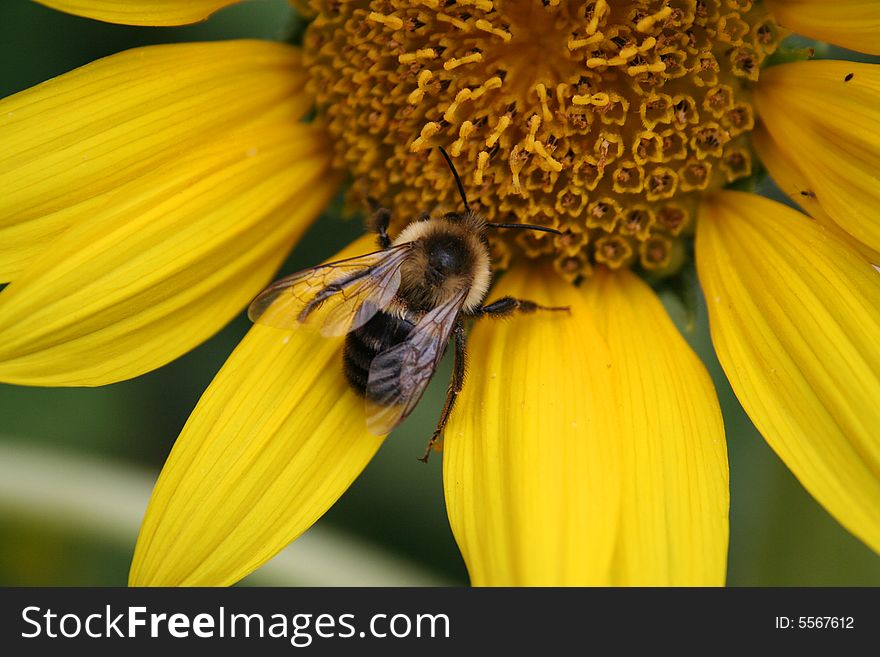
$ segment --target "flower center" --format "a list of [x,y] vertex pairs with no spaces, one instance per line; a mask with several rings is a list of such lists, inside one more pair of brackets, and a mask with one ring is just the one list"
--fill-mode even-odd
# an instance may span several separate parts
[[319,110],[337,140],[337,163],[353,172],[355,196],[375,196],[393,208],[399,227],[421,211],[457,204],[454,181],[434,146],[446,146],[464,179],[472,204],[492,220],[537,223],[564,231],[562,237],[524,230],[492,239],[495,265],[505,268],[512,257],[551,258],[558,271],[571,280],[589,273],[596,262],[613,268],[636,265],[653,272],[671,272],[681,263],[699,195],[751,174],[751,160],[746,133],[754,126],[749,87],[757,80],[762,62],[777,46],[780,31],[760,3],[744,0],[598,0],[578,3],[561,0],[312,0],[318,14],[306,35],[305,48]]

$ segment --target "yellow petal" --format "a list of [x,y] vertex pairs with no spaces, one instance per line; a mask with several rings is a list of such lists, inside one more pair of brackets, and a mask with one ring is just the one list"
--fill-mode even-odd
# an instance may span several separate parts
[[449,520],[474,585],[574,585],[609,584],[609,566],[616,536],[620,487],[616,443],[609,429],[609,414],[616,412],[609,391],[609,356],[583,297],[572,286],[548,272],[522,267],[503,276],[492,297],[508,294],[550,305],[571,305],[571,315],[546,312],[515,317],[507,321],[481,320],[469,338],[470,371],[464,389],[447,429],[444,446],[444,482]]
[[766,0],[767,7],[781,25],[803,35],[842,46],[850,49],[873,54],[880,54],[880,4],[875,0]]
[[188,24],[203,20],[219,9],[236,3],[241,0],[36,0],[37,2],[57,10],[76,15],[112,23],[147,26],[168,26]]
[[232,135],[117,188],[101,207],[79,221],[45,251],[22,276],[0,293],[0,381],[34,385],[99,385],[130,378],[165,364],[205,340],[238,313],[269,280],[297,238],[323,208],[336,189],[335,176],[329,173],[330,150],[321,131],[308,124],[264,124]]
[[[341,338],[324,338],[312,331],[286,331],[258,325],[247,334],[205,392],[178,439],[155,486],[138,539],[129,583],[140,586],[229,585],[253,571],[312,525],[350,485],[378,449],[382,439],[367,433],[364,401],[351,391],[342,374]],[[361,239],[338,256],[345,257],[373,249],[372,241]]]
[[806,177],[794,161],[788,159],[763,126],[757,126],[750,136],[753,147],[779,188],[826,229],[860,253],[871,263],[880,264],[880,254],[855,238],[838,225],[821,206]]
[[772,138],[791,165],[801,171],[818,203],[827,214],[846,231],[874,251],[880,251],[880,223],[877,219],[877,209],[880,205],[880,130],[880,66],[839,61],[808,61],[775,66],[763,72],[755,95],[761,118]]
[[613,409],[617,424],[615,435],[621,447],[621,479],[622,485],[620,530],[612,570],[613,585],[666,586],[724,585],[727,560],[729,493],[727,454],[722,416],[711,379],[700,360],[682,338],[653,291],[633,273],[625,270],[612,275],[600,272],[584,286],[588,301],[610,350],[612,366],[611,371],[618,401]]
[[0,101],[0,241],[0,281],[9,281],[19,274],[36,255],[69,226],[74,217],[84,217],[103,206],[107,192],[155,169],[160,163],[176,160],[200,145],[220,139],[238,126],[280,116],[294,123],[309,107],[310,101],[302,92],[306,80],[297,49],[283,45],[257,41],[224,42],[155,46],[127,51],[98,61]]
[[709,309],[713,343],[721,363],[741,403],[766,440],[807,489],[843,525],[876,550],[880,550],[880,315],[880,274],[855,253],[814,222],[787,207],[754,195],[726,191],[711,198],[701,208],[696,247],[699,274]]

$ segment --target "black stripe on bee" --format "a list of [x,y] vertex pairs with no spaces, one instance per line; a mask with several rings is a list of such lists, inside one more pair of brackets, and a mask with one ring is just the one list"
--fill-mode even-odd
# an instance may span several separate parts
[[[369,377],[370,365],[378,354],[406,340],[414,327],[413,323],[396,315],[380,311],[361,327],[347,334],[343,352],[344,373],[351,387],[361,396],[366,396],[367,385]],[[376,391],[383,396],[396,391]]]

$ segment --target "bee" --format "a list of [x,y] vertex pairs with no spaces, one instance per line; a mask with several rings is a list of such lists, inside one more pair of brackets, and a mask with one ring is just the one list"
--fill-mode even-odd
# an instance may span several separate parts
[[488,231],[500,229],[520,229],[562,234],[551,228],[527,224],[491,223],[471,209],[461,180],[447,152],[439,148],[455,179],[465,212],[447,212],[435,217],[423,212],[392,240],[387,233],[392,213],[370,198],[373,213],[371,224],[377,234],[380,251],[312,267],[276,281],[259,294],[249,306],[248,315],[253,322],[285,329],[311,324],[327,336],[345,336],[342,369],[351,388],[365,400],[368,431],[377,435],[388,434],[411,413],[421,398],[452,338],[455,346],[453,372],[440,418],[421,460],[425,463],[443,432],[464,382],[466,367],[465,319],[502,316],[539,311],[568,311],[567,307],[544,307],[532,301],[505,296],[484,306],[491,281]]

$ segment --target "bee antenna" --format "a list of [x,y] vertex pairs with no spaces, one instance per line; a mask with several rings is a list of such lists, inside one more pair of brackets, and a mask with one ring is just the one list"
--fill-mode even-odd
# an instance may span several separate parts
[[485,227],[498,228],[504,228],[527,229],[542,232],[546,232],[558,235],[562,235],[561,231],[548,227],[530,224],[512,223],[497,223],[487,222]]
[[444,148],[440,145],[439,149],[450,169],[454,177],[457,187],[467,213],[471,211],[469,205],[465,192],[463,184],[457,171],[450,157]]

